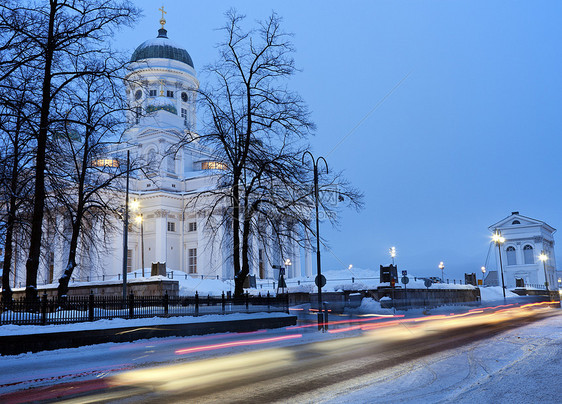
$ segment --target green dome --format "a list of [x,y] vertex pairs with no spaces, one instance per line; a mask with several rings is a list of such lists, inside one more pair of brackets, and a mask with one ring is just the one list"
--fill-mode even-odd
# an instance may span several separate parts
[[133,53],[130,62],[137,62],[141,60],[155,58],[160,58],[176,60],[184,63],[194,68],[193,62],[188,52],[168,39],[166,30],[162,28],[158,30],[159,34],[157,38],[146,41],[137,47]]

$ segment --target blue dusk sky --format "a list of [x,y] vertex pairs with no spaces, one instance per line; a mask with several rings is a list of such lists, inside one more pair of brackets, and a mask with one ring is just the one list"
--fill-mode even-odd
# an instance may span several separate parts
[[460,279],[465,272],[478,272],[486,259],[490,241],[489,226],[516,211],[560,229],[562,218],[558,160],[562,144],[562,45],[562,2],[556,1],[337,1],[222,1],[134,1],[144,15],[135,28],[118,33],[117,47],[132,52],[140,43],[157,35],[160,5],[165,5],[168,37],[188,50],[198,71],[218,58],[215,44],[221,40],[225,11],[232,7],[252,21],[265,18],[275,11],[282,17],[285,31],[294,33],[295,61],[301,72],[290,81],[291,88],[299,92],[309,106],[318,131],[311,141],[314,155],[323,155],[334,170],[343,170],[347,178],[365,194],[365,208],[362,212],[344,211],[338,230],[322,223],[321,232],[328,241],[328,248],[322,250],[323,269],[370,268],[376,276],[380,264],[390,264],[388,248],[396,246],[398,268],[419,275],[440,276],[439,262],[444,260],[446,277]]

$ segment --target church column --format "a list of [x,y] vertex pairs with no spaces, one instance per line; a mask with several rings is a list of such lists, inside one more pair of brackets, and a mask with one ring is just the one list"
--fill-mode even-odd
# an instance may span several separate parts
[[305,273],[306,277],[311,278],[312,276],[312,257],[311,250],[308,246],[304,249],[305,251]]
[[154,258],[156,262],[166,262],[167,256],[167,224],[168,210],[156,210],[155,213],[155,249]]

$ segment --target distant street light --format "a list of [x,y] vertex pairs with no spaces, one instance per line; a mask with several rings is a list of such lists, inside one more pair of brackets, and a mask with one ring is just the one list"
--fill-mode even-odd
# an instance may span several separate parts
[[444,263],[445,262],[441,261],[438,267],[441,271],[442,273],[441,282],[444,282]]
[[389,253],[392,259],[392,264],[394,267],[395,260],[394,262],[396,255],[396,248],[394,246],[389,249]]
[[482,275],[482,285],[484,285],[484,278],[486,270],[485,266],[483,266],[481,267]]
[[501,236],[500,230],[496,230],[496,231],[492,237],[492,241],[498,246],[499,259],[500,263],[500,268],[502,283],[502,288],[503,292],[504,302],[504,304],[506,299],[505,286],[502,261],[501,252],[501,244],[505,243],[505,238]]
[[539,260],[543,262],[543,266],[545,279],[545,285],[547,293],[548,295],[549,293],[549,286],[546,269],[546,262],[548,259],[548,257],[543,250],[539,256]]

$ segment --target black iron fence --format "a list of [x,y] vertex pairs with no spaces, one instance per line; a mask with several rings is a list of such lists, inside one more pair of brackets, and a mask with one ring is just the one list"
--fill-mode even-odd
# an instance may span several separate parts
[[139,318],[186,316],[195,316],[213,314],[251,313],[262,312],[288,312],[289,303],[287,295],[271,296],[268,292],[267,295],[233,297],[227,296],[223,293],[221,297],[201,296],[197,295],[185,297],[155,296],[136,296],[131,294],[125,299],[115,296],[97,296],[92,293],[88,296],[70,296],[62,300],[55,297],[50,298],[45,294],[38,300],[30,301],[23,298],[7,302],[0,300],[0,324],[33,325],[64,324],[118,318],[132,319]]

